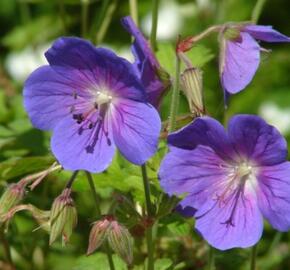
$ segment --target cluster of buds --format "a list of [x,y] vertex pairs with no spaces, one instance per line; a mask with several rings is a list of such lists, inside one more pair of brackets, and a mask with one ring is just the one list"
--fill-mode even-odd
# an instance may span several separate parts
[[89,244],[87,252],[87,255],[90,255],[106,241],[115,253],[116,252],[129,266],[132,262],[133,258],[133,249],[132,251],[133,243],[133,239],[130,234],[127,228],[120,224],[115,220],[113,216],[107,215],[103,219],[98,221],[94,223],[90,233],[89,240]]
[[73,230],[77,223],[77,212],[74,203],[73,199],[71,197],[71,188],[66,188],[54,201],[51,210],[49,224],[50,222],[50,236],[49,243],[51,244],[60,236],[62,236],[63,244],[65,244],[68,242]]

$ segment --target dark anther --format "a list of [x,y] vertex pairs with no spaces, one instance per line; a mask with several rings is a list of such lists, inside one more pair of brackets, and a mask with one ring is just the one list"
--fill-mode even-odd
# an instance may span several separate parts
[[98,105],[96,101],[94,104],[94,108],[97,109],[98,109]]
[[111,141],[108,137],[107,139],[107,142],[108,146],[111,146]]
[[73,119],[78,120],[76,121],[79,125],[84,119],[82,114],[73,114]]
[[93,153],[94,151],[94,146],[90,145],[85,148],[88,154],[89,153]]
[[90,129],[92,129],[94,125],[92,124],[94,123],[90,123],[88,127]]
[[77,93],[75,92],[73,92],[73,98],[76,99],[77,99]]
[[81,135],[82,135],[83,131],[84,131],[83,127],[80,127],[78,130],[78,134]]

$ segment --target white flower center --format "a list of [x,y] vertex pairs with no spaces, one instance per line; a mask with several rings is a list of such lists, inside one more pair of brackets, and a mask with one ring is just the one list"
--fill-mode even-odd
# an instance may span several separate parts
[[240,164],[236,167],[236,175],[241,178],[242,177],[246,176],[252,173],[252,166],[245,162],[244,162]]
[[105,92],[97,91],[95,97],[94,96],[95,100],[95,103],[99,106],[103,104],[105,104],[111,102],[113,97],[107,93]]
[[238,180],[238,185],[243,185],[245,189],[245,190],[254,191],[255,188],[257,184],[256,173],[257,175],[257,168],[254,166],[249,162],[241,162],[241,163],[236,166],[235,165],[234,171],[235,179]]

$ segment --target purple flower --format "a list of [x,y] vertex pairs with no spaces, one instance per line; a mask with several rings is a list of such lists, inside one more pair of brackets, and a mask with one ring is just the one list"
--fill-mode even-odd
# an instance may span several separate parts
[[274,228],[280,231],[287,231],[290,227],[290,162],[286,161],[287,153],[286,141],[274,127],[269,125],[260,117],[252,115],[237,115],[231,118],[227,132],[220,123],[213,118],[205,117],[198,118],[186,127],[175,133],[169,135],[168,141],[170,145],[170,151],[162,162],[159,174],[162,188],[170,195],[186,195],[180,203],[183,208],[196,209],[192,213],[196,219],[195,227],[208,242],[217,249],[224,250],[236,247],[249,247],[258,242],[262,234],[264,216]]
[[225,27],[221,37],[220,73],[221,83],[226,95],[229,94],[234,94],[244,89],[251,81],[259,65],[261,48],[256,40],[259,40],[267,42],[290,42],[290,38],[274,30],[271,26],[251,25],[236,25]]
[[153,53],[147,41],[143,35],[137,27],[131,17],[129,16],[120,19],[123,26],[135,39],[132,46],[132,52],[135,58],[134,66],[145,88],[149,104],[150,103],[158,109],[161,99],[165,93],[168,88],[168,83],[162,81],[159,76],[162,73],[164,73],[161,68],[159,63]]
[[115,55],[112,51],[102,48],[96,48],[89,42],[79,38],[66,37],[57,39],[45,55],[50,65],[41,67],[32,73],[25,83],[24,92],[24,104],[34,126],[44,130],[53,130],[53,136],[51,142],[52,151],[60,163],[65,169],[72,170],[84,169],[93,172],[100,172],[107,168],[112,161],[116,146],[126,159],[135,164],[141,165],[156,152],[161,123],[158,113],[146,100],[144,89],[134,72],[132,65],[126,60]]

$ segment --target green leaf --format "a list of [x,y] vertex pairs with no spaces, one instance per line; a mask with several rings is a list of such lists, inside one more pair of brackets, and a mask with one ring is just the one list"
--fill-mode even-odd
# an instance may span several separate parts
[[[31,22],[17,26],[2,39],[2,44],[8,47],[13,50],[19,50],[24,48],[27,46],[31,46],[31,44],[41,44],[52,38],[56,36],[60,33],[62,28],[60,19],[52,16],[43,16],[38,18],[34,18]],[[45,31],[42,30],[45,29]]]
[[173,235],[179,237],[190,235],[191,229],[189,225],[190,224],[184,223],[178,221],[176,222],[175,222],[168,224],[168,229],[172,234]]
[[4,92],[3,89],[0,89],[0,122],[4,122],[6,121],[9,114],[9,112],[6,102],[6,97]]
[[17,159],[11,159],[0,163],[0,179],[3,180],[7,180],[26,175],[27,174],[32,173],[43,170],[49,167],[55,160],[52,156],[46,156],[44,157],[28,157]]
[[214,55],[210,49],[203,45],[198,44],[198,45],[195,46],[188,52],[186,54],[191,61],[191,62],[194,67],[198,67],[200,68],[213,59],[215,55]]
[[[107,257],[104,253],[97,253],[90,256],[82,256],[77,259],[76,264],[72,269],[73,270],[94,270],[98,269],[103,270],[110,270]],[[116,270],[127,270],[127,266],[126,265],[117,255],[113,255],[113,259],[115,267]]]
[[160,258],[162,259],[157,259],[155,262],[155,269],[158,270],[165,270],[169,269],[172,265],[173,263],[171,259],[167,258]]
[[[175,74],[175,51],[173,46],[169,43],[161,43],[158,45],[159,49],[156,55],[162,67],[172,76]],[[201,68],[202,67],[207,63],[214,58],[214,55],[210,49],[203,45],[197,44],[199,45],[194,46],[190,51],[186,53],[187,56],[190,60],[193,66]]]

